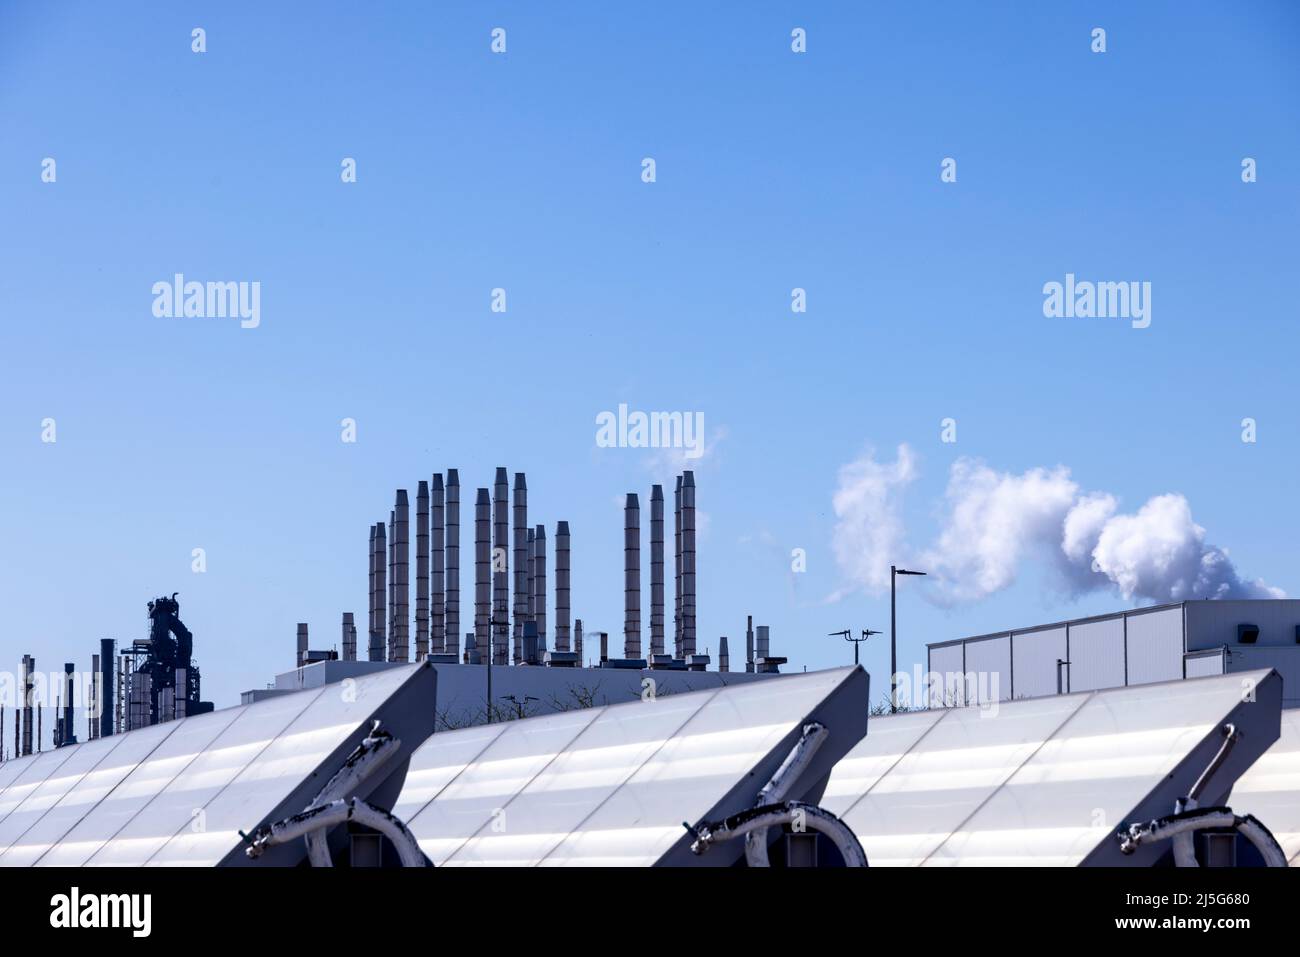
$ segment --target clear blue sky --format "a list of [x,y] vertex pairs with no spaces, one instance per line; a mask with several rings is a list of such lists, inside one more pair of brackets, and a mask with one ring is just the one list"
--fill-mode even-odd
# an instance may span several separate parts
[[[621,635],[622,494],[672,477],[647,451],[595,448],[595,415],[618,407],[702,411],[715,445],[700,466],[699,644],[731,635],[733,666],[742,655],[745,614],[772,626],[774,649],[798,668],[842,663],[851,652],[829,630],[888,627],[888,594],[852,589],[832,550],[837,471],[872,447],[883,462],[905,441],[918,461],[903,511],[914,555],[938,538],[950,465],[967,456],[1009,474],[1064,464],[1081,489],[1108,491],[1130,513],[1155,494],[1178,493],[1243,574],[1298,593],[1296,296],[1300,167],[1300,8],[1293,3],[699,4],[319,3],[294,14],[278,3],[1,3],[0,14],[0,600],[6,668],[30,651],[42,670],[88,660],[100,637],[142,638],[148,599],[178,590],[210,696],[222,707],[292,665],[295,622],[310,621],[314,647],[336,642],[340,611],[355,611],[365,644],[367,526],[388,516],[393,489],[457,466],[469,501],[498,465],[528,472],[533,520],[572,524],[574,612],[592,629]],[[940,606],[911,582],[900,600],[900,663],[923,660],[925,642],[1130,605],[1114,588],[1067,598],[1044,560],[1027,554],[1014,583],[982,600]],[[1153,324],[1044,318],[1042,286],[1067,274],[1153,283]],[[151,285],[179,271],[194,279],[260,281],[262,325],[153,317]],[[887,684],[887,643],[864,649],[877,692]],[[472,620],[472,553],[464,547],[462,623]],[[790,289],[807,288],[808,313],[791,314]],[[341,418],[358,420],[359,442],[339,441]],[[341,158],[357,159],[358,183],[340,183]],[[807,549],[807,573],[790,574],[790,549]],[[491,54],[489,31],[506,28],[508,53]],[[489,311],[491,288],[507,289],[508,313]],[[940,183],[942,158],[958,160],[958,182]],[[1258,183],[1240,182],[1244,156],[1258,160]],[[792,28],[807,29],[808,53],[790,52]],[[958,442],[940,442],[942,418],[958,420]],[[190,573],[192,548],[206,548],[208,572]],[[191,53],[193,27],[206,28],[208,53]],[[657,183],[641,182],[641,158],[657,160]],[[1107,29],[1107,53],[1089,51],[1095,26]],[[41,183],[42,158],[57,160],[57,183]],[[1258,442],[1239,440],[1246,416],[1258,420]],[[41,443],[44,418],[57,420],[57,443]]]

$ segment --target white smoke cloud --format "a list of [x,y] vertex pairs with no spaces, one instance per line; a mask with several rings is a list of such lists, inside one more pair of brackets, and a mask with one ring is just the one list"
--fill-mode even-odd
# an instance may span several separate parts
[[1079,493],[1066,468],[1032,469],[1019,476],[996,472],[981,463],[963,457],[952,465],[947,492],[948,516],[936,543],[922,555],[922,568],[936,576],[940,595],[949,602],[976,600],[1012,585],[1025,554],[1054,539],[1060,545],[1064,517]]
[[[1175,601],[1196,598],[1277,598],[1286,593],[1259,580],[1242,579],[1225,550],[1207,543],[1205,529],[1193,522],[1190,505],[1182,494],[1155,495],[1132,514],[1120,514],[1118,499],[1105,492],[1082,493],[1066,467],[1034,468],[1020,474],[998,472],[980,461],[964,458],[952,464],[938,538],[916,558],[934,580],[925,593],[942,605],[980,600],[1013,584],[1024,561],[1036,557],[1056,567],[1067,590],[1074,595],[1110,587],[1128,600]],[[832,540],[839,569],[854,586],[834,594],[836,599],[859,587],[879,592],[888,586],[888,563],[905,559],[907,548],[901,513],[902,493],[917,475],[914,454],[904,445],[893,465],[876,463],[870,452],[841,469],[834,504],[837,521]]]
[[858,459],[840,468],[837,485],[832,501],[836,519],[832,542],[836,562],[851,585],[830,596],[832,602],[864,586],[875,591],[888,586],[890,562],[903,559],[900,553],[904,538],[901,504],[902,491],[916,478],[915,454],[907,444],[900,444],[894,463],[877,463],[872,449],[866,450]]

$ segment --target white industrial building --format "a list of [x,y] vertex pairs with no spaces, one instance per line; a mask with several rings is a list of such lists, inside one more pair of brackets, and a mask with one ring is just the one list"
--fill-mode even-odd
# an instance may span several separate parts
[[932,706],[978,704],[1274,668],[1284,680],[1283,707],[1300,707],[1300,600],[1192,600],[928,644],[928,703]]
[[[656,865],[1021,865],[1300,864],[1295,713],[1281,710],[1282,680],[1271,670],[1049,696],[985,707],[945,708],[868,719],[869,679],[860,666],[761,679],[450,730],[435,728],[443,686],[473,673],[425,663],[373,669],[367,674],[32,754],[0,764],[0,866],[269,866]],[[1248,701],[1240,693],[1243,679],[1256,690]],[[538,673],[561,669],[511,668],[502,671]]]

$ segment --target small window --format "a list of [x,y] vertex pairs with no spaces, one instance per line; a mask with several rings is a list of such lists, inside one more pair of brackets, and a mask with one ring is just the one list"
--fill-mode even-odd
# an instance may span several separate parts
[[1252,644],[1256,643],[1259,635],[1259,630],[1258,626],[1251,624],[1239,624],[1237,627],[1237,638],[1239,643],[1246,644]]

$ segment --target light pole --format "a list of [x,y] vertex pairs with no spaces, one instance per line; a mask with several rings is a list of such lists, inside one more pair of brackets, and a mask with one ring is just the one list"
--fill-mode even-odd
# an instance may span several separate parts
[[895,580],[897,575],[923,576],[927,573],[904,569],[891,565],[891,705],[891,713],[897,713],[897,698],[896,691],[897,679],[896,656],[896,591]]

